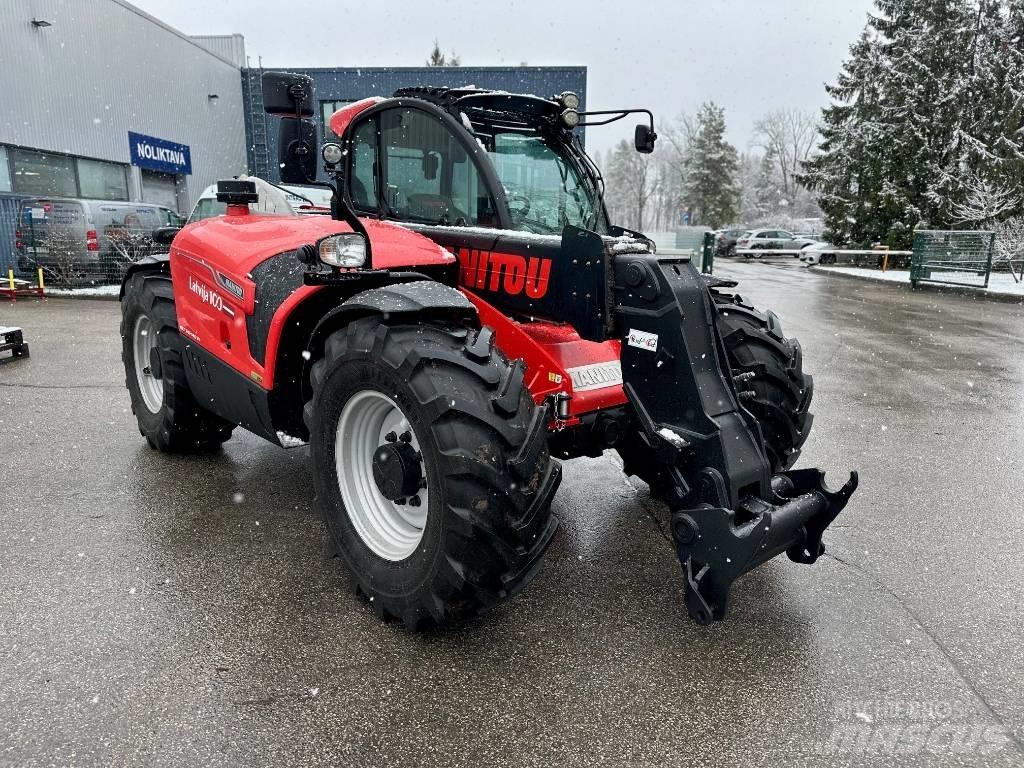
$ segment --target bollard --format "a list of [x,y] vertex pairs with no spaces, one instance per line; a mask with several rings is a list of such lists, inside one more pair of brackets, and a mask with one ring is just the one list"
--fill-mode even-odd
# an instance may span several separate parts
[[13,268],[9,268],[8,273],[8,279],[10,291],[13,293],[15,290],[15,281],[14,272]]
[[44,279],[43,270],[40,266],[37,269],[37,275],[38,287],[41,294],[45,288],[44,283]]

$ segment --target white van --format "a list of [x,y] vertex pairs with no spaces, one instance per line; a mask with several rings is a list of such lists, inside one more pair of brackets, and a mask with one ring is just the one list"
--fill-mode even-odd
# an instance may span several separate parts
[[[327,188],[292,185],[276,185],[254,177],[249,179],[277,189],[283,193],[289,206],[296,212],[302,214],[329,214],[330,210],[331,191]],[[197,201],[187,221],[188,224],[226,213],[226,204],[216,201],[216,184],[206,188]]]
[[137,251],[151,247],[153,230],[169,226],[182,226],[182,217],[166,207],[151,204],[88,199],[47,197],[26,199],[22,204],[15,236],[19,271],[32,273],[38,266],[56,275],[63,281],[73,278],[117,278],[128,262],[138,257]]

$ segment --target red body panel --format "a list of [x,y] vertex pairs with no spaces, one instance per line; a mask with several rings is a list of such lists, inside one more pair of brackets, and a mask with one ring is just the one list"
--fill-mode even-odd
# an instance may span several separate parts
[[[171,247],[171,270],[176,291],[178,323],[181,333],[268,391],[274,387],[275,366],[282,332],[291,312],[320,287],[300,286],[278,307],[269,327],[264,365],[250,356],[245,318],[255,311],[256,287],[250,273],[265,260],[334,234],[350,232],[349,224],[323,216],[272,216],[251,214],[245,206],[230,206],[227,215],[203,220],[184,228]],[[517,322],[473,291],[484,280],[498,290],[548,292],[548,274],[539,267],[531,274],[534,259],[460,248],[460,288],[476,307],[482,324],[495,329],[497,346],[511,359],[522,359],[527,365],[527,387],[537,403],[560,391],[570,396],[569,426],[577,422],[580,415],[626,404],[618,366],[622,345],[616,340],[600,343],[584,340],[568,325],[545,321]],[[372,246],[373,268],[396,269],[454,264],[456,257],[427,237],[387,222],[365,219]],[[492,262],[504,265],[502,272],[487,269]]]
[[562,392],[571,396],[569,427],[583,414],[622,405],[627,402],[621,383],[621,370],[606,383],[587,374],[603,367],[618,366],[622,344],[616,340],[600,343],[583,340],[571,326],[543,321],[517,322],[463,286],[463,292],[477,308],[481,323],[494,329],[497,347],[510,359],[522,359],[527,365],[526,384],[535,401],[541,403],[549,396]]
[[[348,224],[323,216],[272,216],[251,214],[245,206],[231,206],[227,215],[202,220],[183,229],[174,240],[170,255],[172,277],[176,288],[176,309],[181,332],[233,368],[267,389],[273,386],[274,368],[281,331],[291,311],[318,288],[301,285],[277,310],[270,327],[265,365],[261,365],[250,356],[245,318],[254,312],[256,287],[250,276],[253,269],[268,258],[293,250],[333,234],[352,232]],[[455,257],[429,239],[398,226],[375,220],[366,220],[364,224],[371,239],[373,266],[379,269],[395,269],[453,264]],[[242,295],[237,295],[231,288],[232,283]]]
[[382,97],[370,97],[352,103],[333,113],[329,121],[330,127],[335,136],[343,136],[348,126],[355,117],[362,112],[383,100]]

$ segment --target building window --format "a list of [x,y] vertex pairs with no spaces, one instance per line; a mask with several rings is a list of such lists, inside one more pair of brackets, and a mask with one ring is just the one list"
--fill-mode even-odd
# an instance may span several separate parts
[[337,140],[340,138],[333,133],[330,128],[330,118],[335,112],[345,106],[354,102],[354,100],[335,100],[333,101],[323,101],[320,103],[321,109],[321,123],[323,127],[324,137],[325,140]]
[[77,184],[73,158],[65,156],[27,150],[11,148],[10,153],[12,176],[12,189],[15,193],[27,195],[77,197]]
[[128,200],[128,187],[126,167],[120,164],[89,159],[79,158],[77,162],[80,195],[85,198],[90,198],[108,200]]
[[0,192],[11,192],[11,181],[8,157],[6,147],[0,146]]

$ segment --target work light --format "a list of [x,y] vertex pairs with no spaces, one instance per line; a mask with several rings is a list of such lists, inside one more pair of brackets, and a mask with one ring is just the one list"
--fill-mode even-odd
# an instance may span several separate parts
[[350,269],[362,267],[366,260],[366,243],[364,237],[357,233],[347,233],[328,237],[320,241],[318,245],[318,252],[320,261],[331,266]]
[[559,100],[565,109],[578,110],[580,103],[579,97],[576,93],[569,91],[565,91],[560,95]]
[[343,153],[341,146],[335,143],[326,143],[322,149],[322,156],[325,162],[329,165],[335,165],[342,161]]
[[576,127],[580,121],[580,114],[574,109],[566,109],[561,113],[560,118],[565,126],[571,129]]

